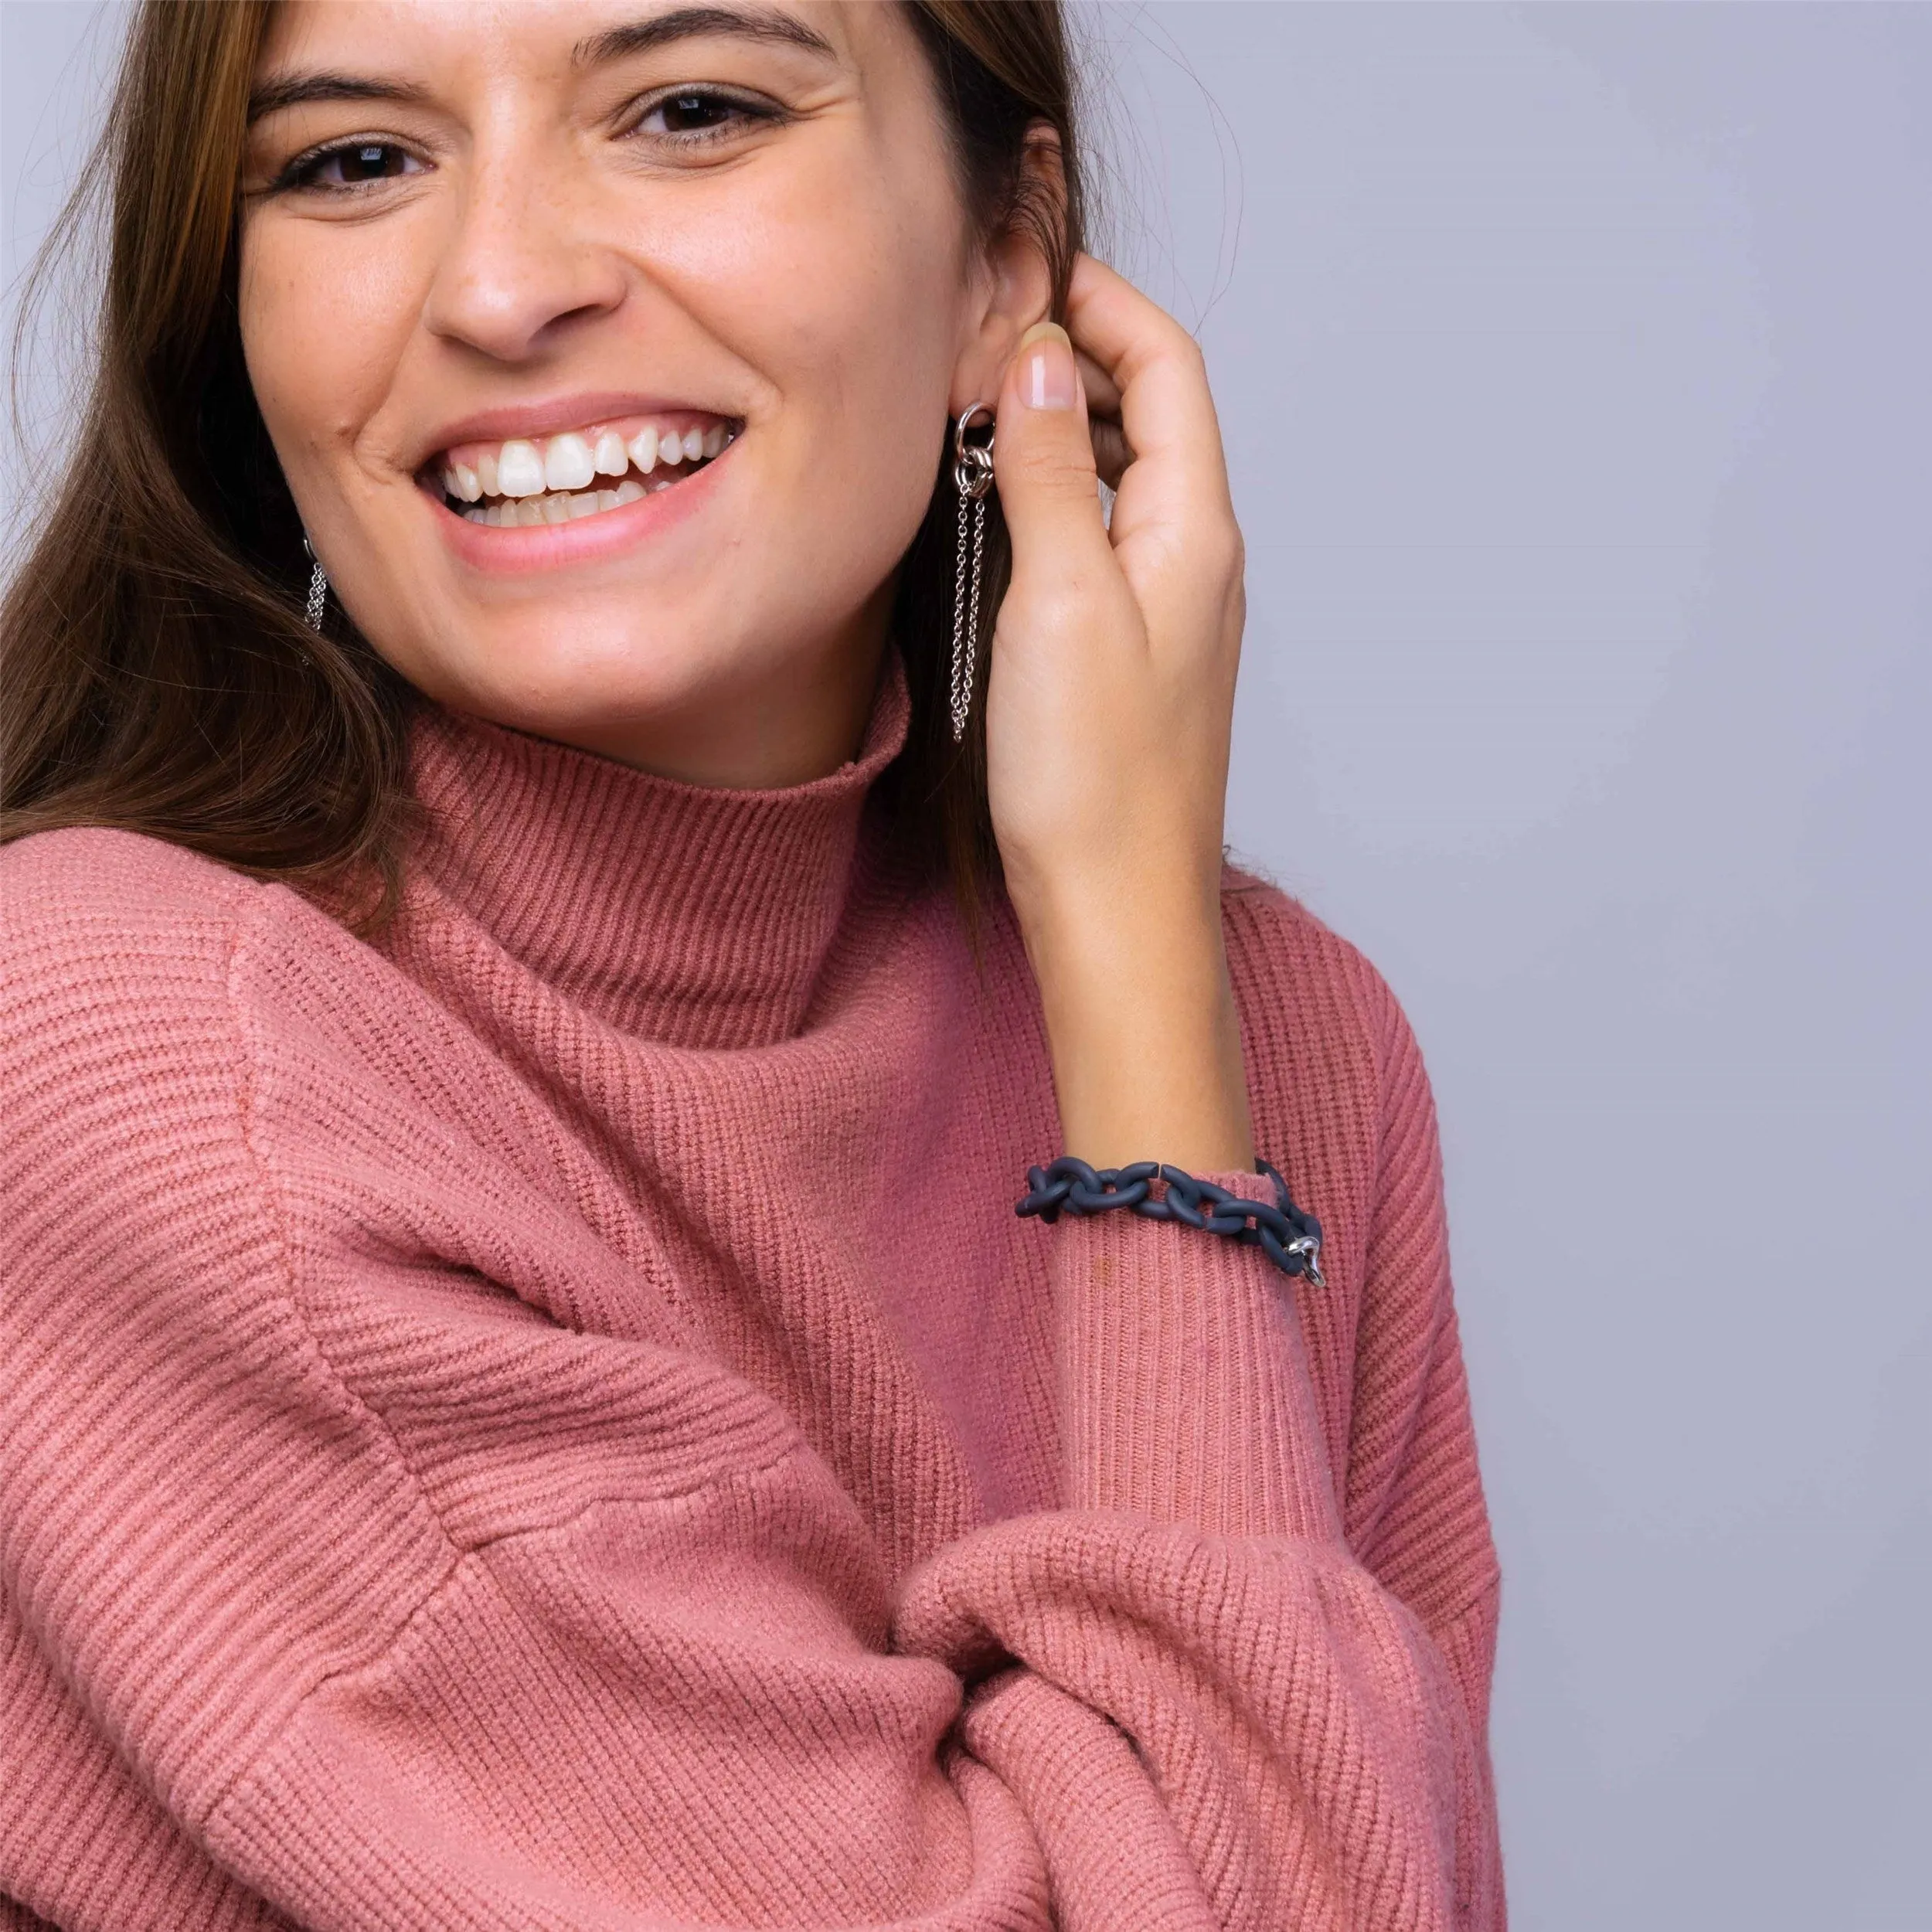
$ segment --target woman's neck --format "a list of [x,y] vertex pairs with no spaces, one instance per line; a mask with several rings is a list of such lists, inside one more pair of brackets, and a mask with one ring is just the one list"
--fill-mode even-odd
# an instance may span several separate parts
[[413,859],[413,889],[457,902],[500,947],[571,998],[622,1030],[679,1044],[741,1046],[786,1038],[798,1029],[845,910],[867,793],[903,744],[910,709],[902,664],[893,651],[873,685],[854,759],[802,784],[757,787],[700,785],[436,709],[425,712],[415,736],[413,777],[424,824]]

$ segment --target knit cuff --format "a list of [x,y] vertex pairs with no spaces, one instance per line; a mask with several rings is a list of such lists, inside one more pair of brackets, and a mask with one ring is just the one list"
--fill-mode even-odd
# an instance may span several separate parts
[[[1316,1291],[1277,1270],[1257,1250],[1203,1230],[1116,1210],[1090,1216],[1063,1216],[1054,1230],[1067,1502],[1070,1508],[1130,1512],[1232,1536],[1338,1536],[1338,1517],[1294,1297]],[[1273,1189],[1263,1176],[1239,1172],[1198,1175],[1247,1199],[1273,1200]]]

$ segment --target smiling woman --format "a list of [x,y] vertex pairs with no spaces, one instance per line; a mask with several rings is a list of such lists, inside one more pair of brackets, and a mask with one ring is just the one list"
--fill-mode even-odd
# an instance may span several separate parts
[[1063,22],[1049,3],[651,6],[646,0],[312,0],[280,5],[152,2],[138,13],[97,174],[113,216],[99,363],[85,444],[5,604],[0,992],[11,1253],[0,1398],[0,1911],[69,1928],[722,1926],[1496,1927],[1503,1913],[1484,1734],[1497,1594],[1447,1274],[1434,1118],[1413,1038],[1373,970],[1287,900],[1223,866],[1222,809],[1243,611],[1242,552],[1201,355],[1177,325],[1081,250],[1080,152]]
[[[583,379],[550,348],[589,318],[519,315],[515,282],[544,264],[492,242],[491,223],[537,220],[547,241],[613,270],[630,249],[653,273],[617,318],[623,334],[650,328],[655,391],[706,324],[687,297],[723,300],[740,325],[710,350],[704,380],[747,391],[763,378],[756,332],[847,311],[872,335],[845,345],[892,372],[936,319],[910,278],[912,237],[957,281],[966,234],[1025,236],[1060,301],[1081,226],[1068,80],[1056,38],[964,5],[909,8],[910,33],[871,35],[897,62],[898,96],[872,74],[871,99],[900,115],[854,112],[857,70],[800,15],[757,9],[677,8],[640,19],[564,9],[539,91],[519,66],[532,35],[482,34],[465,83],[498,110],[502,138],[465,124],[393,37],[396,19],[332,36],[328,9],[251,4],[148,11],[136,26],[115,110],[64,232],[71,245],[90,194],[111,197],[114,253],[87,440],[97,460],[70,478],[8,603],[2,827],[8,835],[74,822],[148,831],[255,871],[352,893],[398,880],[407,721],[417,693],[333,602],[319,640],[293,635],[308,521],[341,595],[349,591],[347,528],[327,532],[290,467],[333,462],[358,505],[416,454],[425,482],[439,480],[422,434],[456,371],[383,367],[400,346],[383,332],[434,277],[446,301],[509,308],[431,338],[472,349],[481,381],[506,386],[492,344],[530,326],[549,386]],[[829,474],[843,445],[867,444],[868,461],[844,460],[843,501],[874,479],[925,506],[894,593],[900,634],[930,634],[949,613],[952,556],[940,425],[892,442],[849,406],[811,427],[799,396],[785,417],[791,464]],[[961,757],[943,729],[944,665],[912,651],[904,815],[969,892],[992,856],[978,717]],[[478,411],[476,382],[459,379],[478,437],[587,427],[598,407],[644,420],[625,349],[605,340],[596,359],[624,362],[607,393],[535,400],[526,364],[508,404]],[[816,121],[817,205],[769,207],[727,180],[788,121]],[[283,449],[270,396],[293,378],[368,420],[331,420],[328,449]],[[565,614],[553,587],[524,611],[587,662],[605,599]],[[878,144],[911,130],[927,166],[887,196]],[[416,586],[410,547],[426,533],[407,519],[360,529]],[[807,719],[739,665],[740,691],[791,737]],[[1063,158],[1054,195],[1027,157],[1028,130],[1056,129]],[[938,76],[947,114],[903,100],[908,57]],[[1005,532],[996,509],[985,557],[989,621],[1006,570]],[[641,460],[633,435],[630,481],[648,488],[696,466]],[[436,264],[438,226],[460,209],[468,248]],[[500,577],[550,542],[505,546],[485,568]],[[825,552],[804,529],[769,572]],[[243,267],[264,325],[243,342]],[[500,525],[532,495],[487,492]],[[546,195],[570,197],[571,219],[543,224]],[[139,705],[100,701],[132,676],[143,686]],[[559,174],[557,143],[567,137],[585,175]],[[841,493],[808,489],[794,501],[831,512]],[[789,162],[777,192],[800,196],[809,183]],[[714,598],[744,587],[708,566]],[[502,595],[496,621],[516,621],[515,596]],[[379,447],[406,427],[413,451]],[[714,637],[670,622],[689,645]]]

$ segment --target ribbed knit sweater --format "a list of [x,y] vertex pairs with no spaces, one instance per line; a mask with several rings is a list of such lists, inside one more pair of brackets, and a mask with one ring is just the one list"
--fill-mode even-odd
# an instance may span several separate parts
[[[424,821],[397,919],[366,943],[303,899],[159,842],[103,830],[42,834],[1,855],[0,1918],[94,1932],[300,1926],[342,1932],[892,1927],[935,1932],[1498,1928],[1503,1910],[1484,1731],[1498,1593],[1451,1300],[1435,1125],[1417,1048],[1387,988],[1356,953],[1273,888],[1230,872],[1223,903],[1258,1141],[1326,1227],[1325,1290],[1289,1281],[1252,1247],[1124,1213],[1046,1226],[1013,1213],[1027,1165],[1060,1150],[1038,997],[1009,912],[992,909],[977,961],[946,888],[915,871],[873,787],[903,740],[907,704],[894,664],[859,759],[821,781],[766,792],[704,791],[440,712],[417,726],[413,769]],[[1123,985],[1119,1024],[1158,1026]]]

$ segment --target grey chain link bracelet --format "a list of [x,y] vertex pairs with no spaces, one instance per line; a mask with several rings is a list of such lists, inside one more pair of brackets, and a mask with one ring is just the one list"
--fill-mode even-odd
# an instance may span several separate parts
[[[1257,1159],[1256,1171],[1271,1181],[1277,1199],[1274,1205],[1248,1199],[1165,1163],[1147,1162],[1100,1171],[1074,1156],[1063,1155],[1046,1167],[1033,1166],[1028,1172],[1029,1192],[1015,1206],[1020,1216],[1036,1216],[1050,1226],[1063,1213],[1082,1216],[1124,1209],[1148,1219],[1172,1220],[1259,1248],[1284,1274],[1304,1278],[1317,1290],[1327,1286],[1318,1264],[1322,1237],[1320,1220],[1294,1204],[1284,1177],[1268,1162]],[[1152,1192],[1156,1180],[1165,1185],[1162,1196]]]

